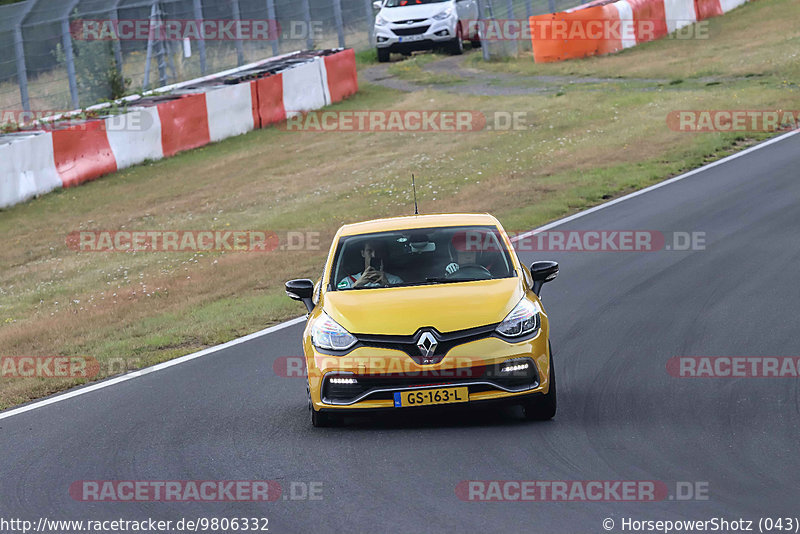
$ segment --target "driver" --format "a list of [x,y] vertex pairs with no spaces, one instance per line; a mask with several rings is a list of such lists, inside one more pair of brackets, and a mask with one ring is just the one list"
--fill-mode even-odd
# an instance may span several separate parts
[[364,260],[364,268],[363,272],[347,276],[341,280],[337,286],[337,289],[385,287],[403,283],[402,279],[394,275],[385,272],[383,260],[385,249],[379,241],[367,241],[360,252]]
[[446,266],[445,270],[447,275],[452,275],[458,271],[463,267],[469,265],[478,265],[479,245],[468,245],[466,232],[460,232],[454,235],[449,244],[449,250],[451,263]]

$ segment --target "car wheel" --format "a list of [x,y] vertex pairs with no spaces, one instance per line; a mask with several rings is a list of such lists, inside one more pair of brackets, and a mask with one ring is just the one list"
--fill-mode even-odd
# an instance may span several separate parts
[[464,50],[464,45],[463,41],[462,30],[459,25],[456,30],[456,36],[449,44],[447,48],[450,54],[455,55],[459,55],[463,54]]
[[312,407],[311,412],[311,416],[312,426],[317,428],[322,427],[327,427],[334,426],[336,422],[335,417],[327,413],[315,411]]
[[471,45],[473,49],[478,48],[480,48],[482,44],[479,31],[476,28],[473,33],[470,40]]
[[540,421],[552,419],[556,415],[557,407],[557,395],[556,378],[552,347],[550,347],[550,386],[547,394],[538,394],[526,400],[523,404],[523,408],[526,419]]
[[378,61],[382,63],[389,62],[390,60],[390,53],[388,49],[382,48],[377,48]]
[[326,427],[333,426],[335,422],[335,416],[323,412],[319,412],[314,409],[310,394],[310,385],[307,381],[307,404],[311,417],[312,427]]

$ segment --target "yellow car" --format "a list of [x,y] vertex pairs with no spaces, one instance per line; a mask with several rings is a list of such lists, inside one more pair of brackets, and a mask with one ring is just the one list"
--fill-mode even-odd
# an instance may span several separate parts
[[343,226],[334,237],[322,277],[315,285],[310,279],[287,281],[286,295],[305,304],[310,315],[302,338],[308,374],[308,402],[313,426],[328,426],[349,414],[390,410],[419,410],[429,407],[498,402],[521,404],[528,419],[550,419],[556,414],[556,382],[549,340],[549,322],[539,297],[542,285],[556,278],[559,268],[556,262],[535,262],[530,269],[521,264],[505,231],[495,218],[487,214],[447,214],[391,218]]

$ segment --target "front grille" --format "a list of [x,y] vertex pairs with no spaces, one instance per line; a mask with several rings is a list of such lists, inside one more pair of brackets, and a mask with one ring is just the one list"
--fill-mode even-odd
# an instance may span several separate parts
[[418,35],[426,33],[430,27],[429,25],[427,26],[423,26],[411,28],[393,28],[392,30],[396,35],[401,36],[405,36]]
[[426,21],[428,19],[422,18],[424,19],[413,19],[398,21],[397,21],[393,23],[399,25],[412,24],[421,23]]
[[470,393],[493,390],[514,391],[523,391],[537,387],[539,382],[538,372],[532,358],[511,360],[511,363],[530,363],[526,370],[502,373],[500,369],[509,365],[509,361],[494,365],[435,371],[431,370],[391,374],[365,375],[344,375],[357,380],[356,384],[332,384],[329,379],[337,373],[326,374],[322,388],[322,400],[328,404],[352,404],[365,399],[388,400],[393,398],[394,391],[412,388],[443,386],[468,385]]
[[[402,336],[354,334],[358,341],[358,346],[389,349],[402,351],[409,355],[417,364],[426,365],[439,363],[452,348],[459,345],[493,336],[496,324],[445,333],[439,333],[435,328],[420,328],[413,336]],[[426,332],[430,332],[437,342],[437,346],[433,354],[428,357],[423,357],[418,346],[421,336]]]

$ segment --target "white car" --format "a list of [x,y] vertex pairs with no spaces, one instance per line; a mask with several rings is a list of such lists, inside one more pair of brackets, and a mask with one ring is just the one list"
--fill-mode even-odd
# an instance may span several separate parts
[[463,40],[471,40],[474,46],[479,45],[478,23],[479,13],[477,0],[384,0],[374,2],[375,8],[380,10],[376,16],[374,33],[379,62],[388,62],[392,52],[408,54],[413,51],[443,48],[453,54],[463,54]]

